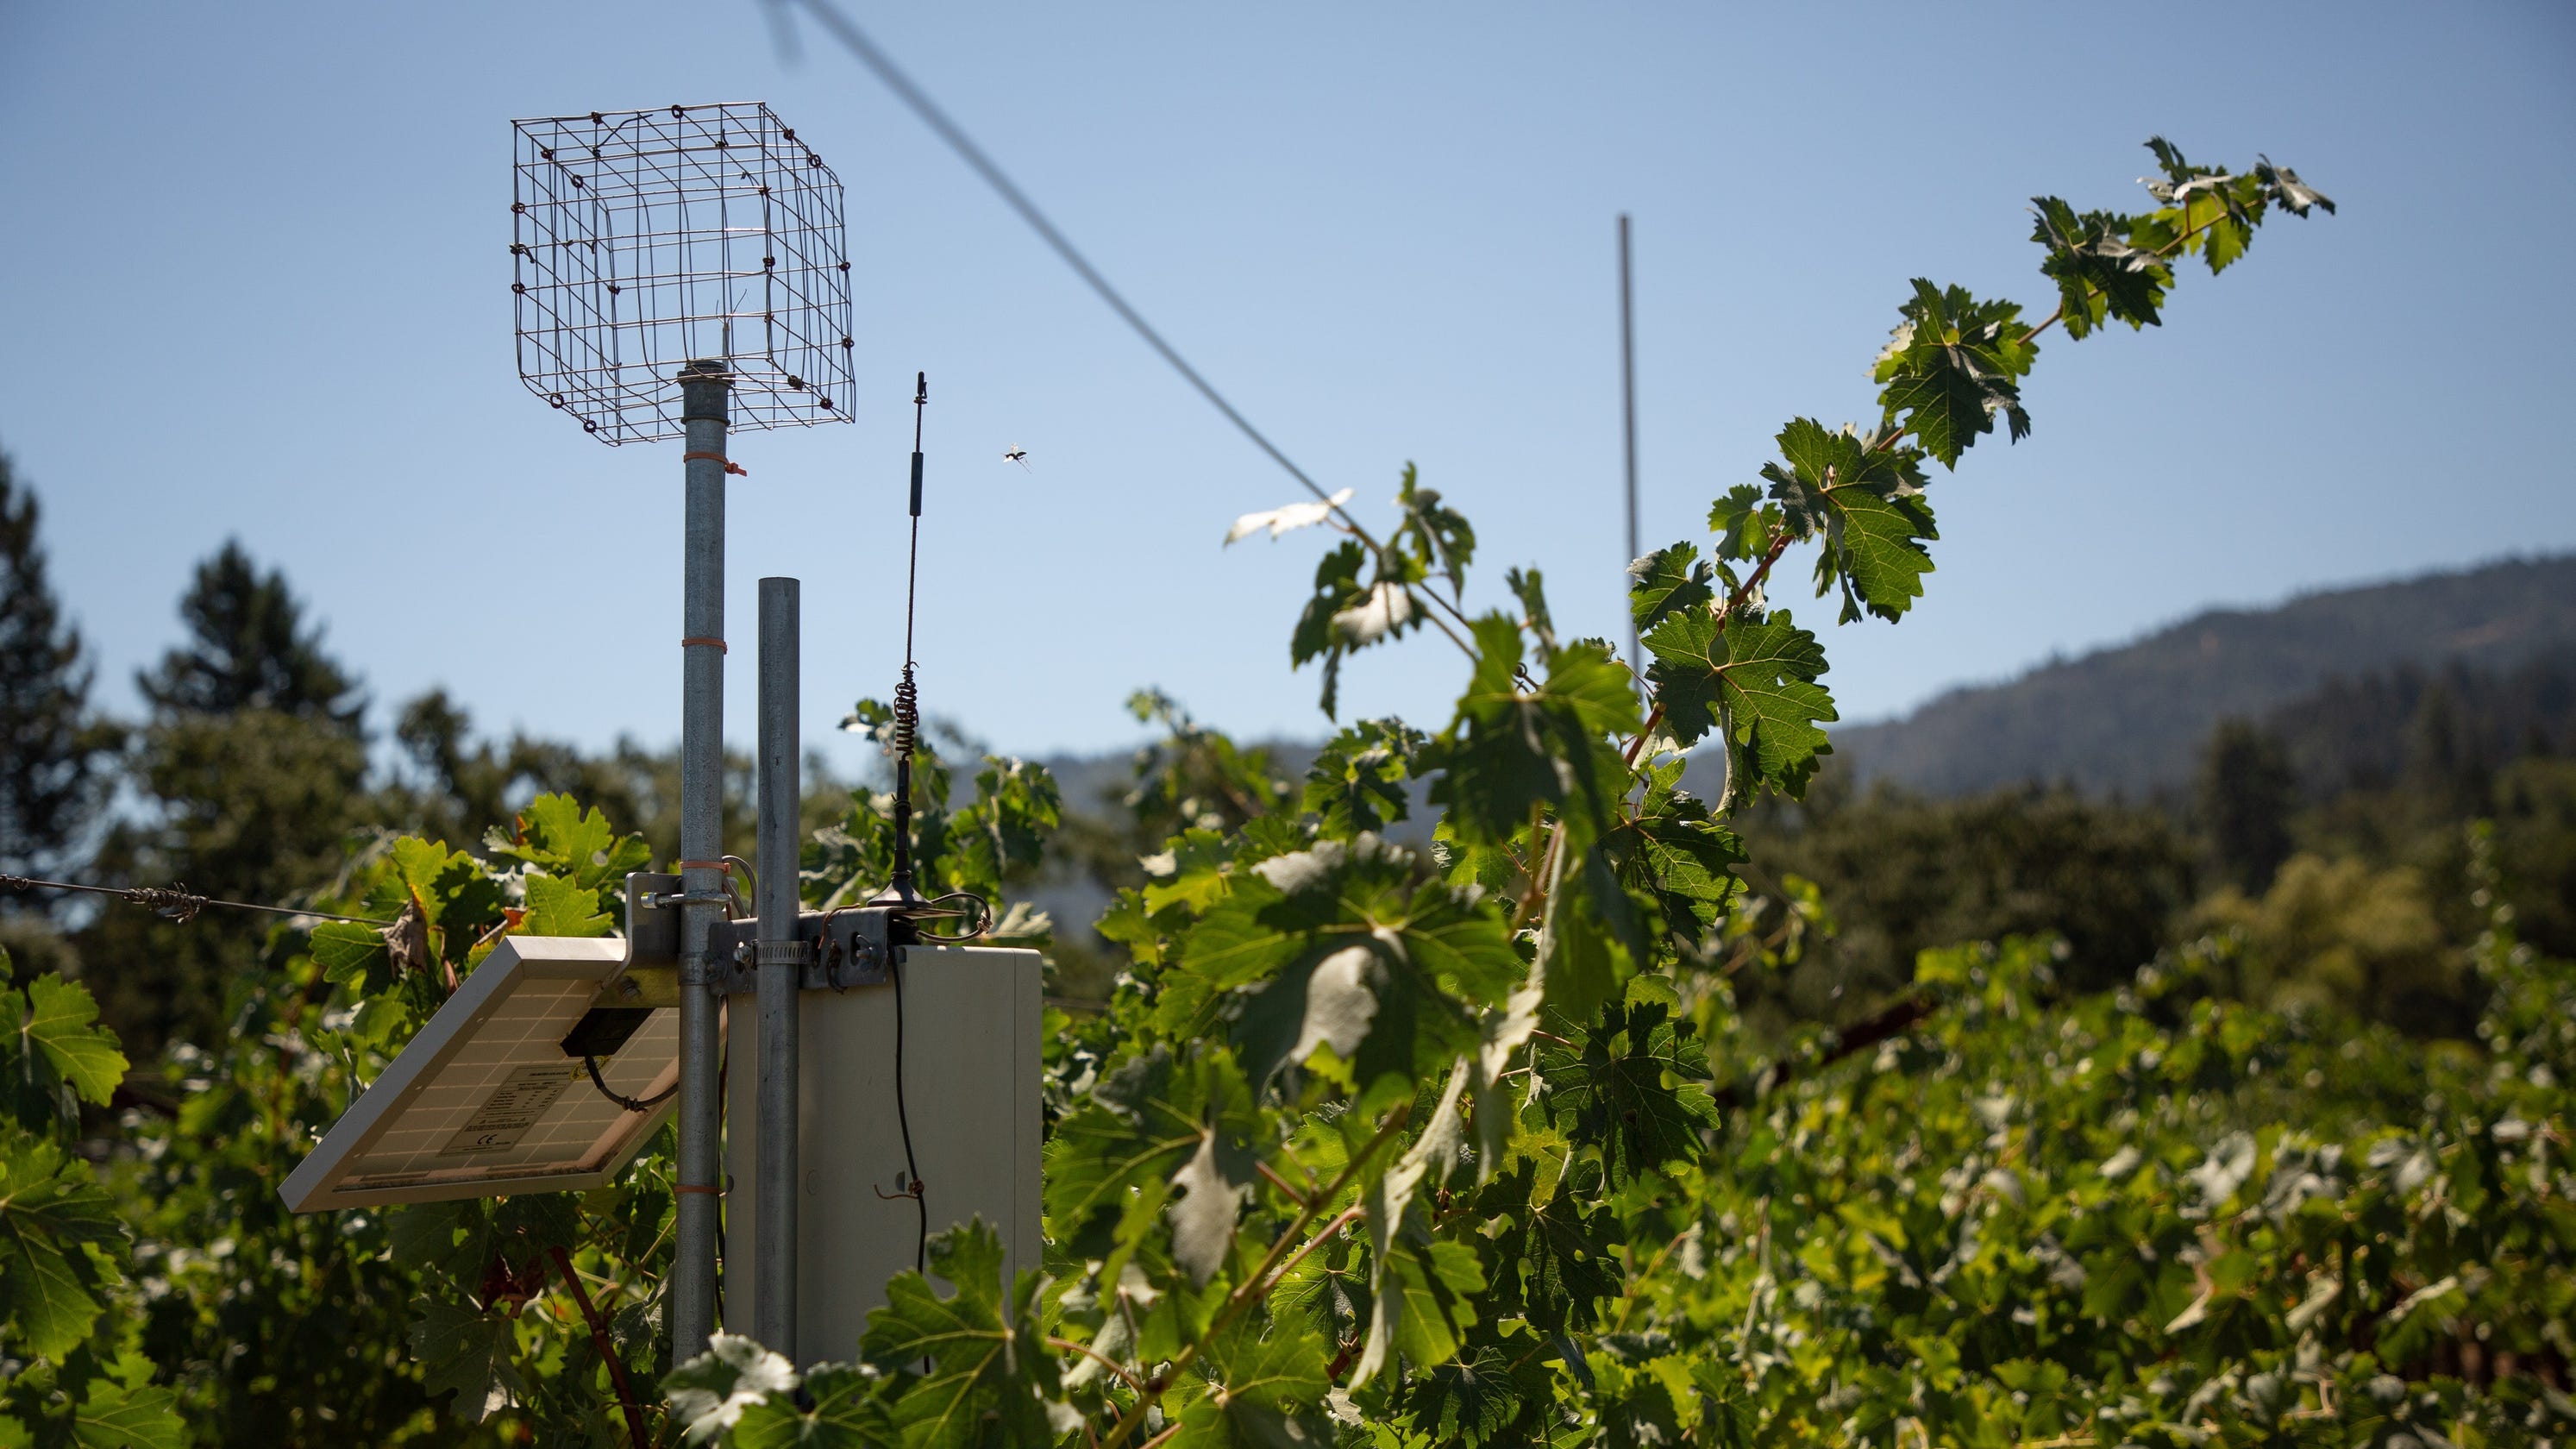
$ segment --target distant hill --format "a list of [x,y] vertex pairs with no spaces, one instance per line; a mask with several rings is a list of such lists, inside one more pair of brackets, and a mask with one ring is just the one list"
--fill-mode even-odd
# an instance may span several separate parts
[[1968,794],[2029,780],[2068,782],[2089,790],[2143,797],[2189,780],[2198,745],[2221,717],[2263,717],[2338,680],[2455,662],[2494,671],[2576,646],[2576,555],[2502,562],[2466,571],[2304,595],[2271,609],[2213,609],[2129,643],[2039,667],[2008,683],[1952,690],[1898,721],[1839,729],[1834,735],[1835,763],[1862,781],[1884,780],[1936,795]]

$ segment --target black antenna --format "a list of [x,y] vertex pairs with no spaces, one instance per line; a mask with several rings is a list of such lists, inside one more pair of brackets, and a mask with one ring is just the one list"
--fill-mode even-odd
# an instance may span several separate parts
[[921,446],[927,394],[926,371],[917,373],[915,446],[911,455],[909,503],[910,522],[904,662],[894,701],[896,769],[893,862],[890,884],[868,905],[895,908],[904,915],[927,914],[931,903],[919,893],[914,878],[910,836],[912,763],[919,730],[918,700],[913,643],[924,457]]
[[960,917],[962,924],[934,937],[940,941],[960,942],[983,937],[992,927],[992,905],[977,894],[960,891],[926,899],[916,885],[910,833],[912,765],[920,728],[913,642],[923,477],[922,427],[928,399],[926,373],[917,373],[915,447],[911,456],[909,511],[910,521],[904,662],[894,701],[896,772],[892,869],[888,886],[865,905],[892,911],[901,942],[915,940],[914,921]]

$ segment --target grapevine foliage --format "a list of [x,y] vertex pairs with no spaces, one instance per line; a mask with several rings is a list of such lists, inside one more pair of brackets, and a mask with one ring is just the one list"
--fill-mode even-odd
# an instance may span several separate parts
[[[0,1442],[179,1443],[175,1402],[224,1406],[209,1442],[293,1441],[283,1425],[361,1415],[390,1442],[721,1443],[745,1446],[1267,1446],[2565,1443],[2576,1422],[2564,1389],[2576,1303],[2576,1180],[2566,1155],[2576,971],[2517,946],[2498,900],[2474,954],[2489,986],[2482,1055],[2411,1053],[2331,1018],[2257,1012],[2207,989],[2233,947],[2224,937],[2146,967],[2118,994],[2067,999],[2047,941],[1927,952],[1911,991],[1863,1026],[1760,1048],[1736,1010],[1735,973],[1780,965],[1829,922],[1811,894],[1747,899],[1733,818],[1763,795],[1803,792],[1837,720],[1820,640],[1770,599],[1777,564],[1799,546],[1842,620],[1901,620],[1923,594],[1938,536],[1926,489],[1980,441],[2030,433],[2023,388],[2043,334],[2153,325],[2185,259],[2234,265],[2268,214],[2333,208],[2286,167],[2220,173],[2157,141],[2151,210],[2117,215],[2034,201],[2050,315],[1917,279],[1877,365],[1874,424],[1788,423],[1774,459],[1714,501],[1706,547],[1678,541],[1632,569],[1642,671],[1599,640],[1559,638],[1537,573],[1511,570],[1501,604],[1470,610],[1473,526],[1407,468],[1383,539],[1331,499],[1246,517],[1234,533],[1335,529],[1291,638],[1292,664],[1317,663],[1328,716],[1350,653],[1438,633],[1464,655],[1456,710],[1437,731],[1380,718],[1344,726],[1298,780],[1150,694],[1136,703],[1169,737],[1141,756],[1130,807],[1171,831],[1098,925],[1126,962],[1102,1010],[1048,1015],[1045,1263],[1006,1282],[990,1227],[943,1233],[839,1362],[802,1371],[738,1336],[675,1366],[659,1320],[673,1213],[667,1139],[599,1191],[298,1219],[276,1206],[275,1180],[506,932],[603,935],[643,845],[565,797],[541,797],[478,853],[411,838],[370,848],[336,896],[399,925],[278,930],[273,973],[235,985],[233,1041],[175,1052],[153,1083],[176,1107],[135,1127],[155,1147],[98,1175],[66,1152],[76,1102],[101,1103],[124,1067],[64,982],[0,993],[12,1117],[0,1136],[0,1346],[32,1363],[1,1396]],[[919,761],[913,831],[923,888],[1000,894],[1034,868],[1062,810],[1043,769],[988,755],[967,804],[935,749]],[[891,800],[865,789],[801,861],[808,903],[843,904],[884,880],[893,849]],[[1717,800],[1681,790],[1682,752],[1702,746],[1728,766]],[[1425,799],[1438,811],[1424,849],[1390,839]],[[1003,933],[1042,940],[1048,923],[1020,907]],[[888,712],[863,700],[850,725],[885,735]]]

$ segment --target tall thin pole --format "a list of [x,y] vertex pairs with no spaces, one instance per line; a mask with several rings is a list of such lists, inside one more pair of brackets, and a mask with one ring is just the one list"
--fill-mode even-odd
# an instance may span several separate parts
[[[1627,556],[1631,563],[1641,555],[1639,523],[1634,378],[1633,320],[1631,279],[1630,216],[1623,212],[1618,219],[1619,285]],[[1630,657],[1635,668],[1642,672],[1645,665],[1633,616],[1631,612]]]
[[799,755],[800,583],[794,578],[770,577],[759,582],[757,995],[758,1031],[754,1336],[766,1347],[796,1362],[798,1223],[799,998],[804,951],[799,935]]
[[686,432],[680,858],[683,891],[681,954],[676,1251],[671,1283],[673,1360],[685,1360],[704,1351],[715,1327],[718,1217],[720,1202],[719,1000],[711,988],[710,944],[724,902],[721,822],[724,613],[725,459],[730,373],[720,360],[696,360],[682,367],[683,418]]

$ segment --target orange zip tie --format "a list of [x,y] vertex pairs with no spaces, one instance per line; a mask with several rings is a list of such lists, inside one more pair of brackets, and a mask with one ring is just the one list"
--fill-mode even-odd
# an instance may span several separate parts
[[717,647],[720,651],[729,654],[729,647],[723,639],[699,636],[685,636],[680,641],[681,647],[708,646]]
[[705,452],[688,452],[683,455],[684,462],[703,460],[720,462],[727,474],[748,477],[747,470],[720,454]]
[[691,869],[707,869],[716,870],[729,875],[733,872],[733,865],[727,861],[702,861],[682,860],[677,862],[675,868],[683,871]]

